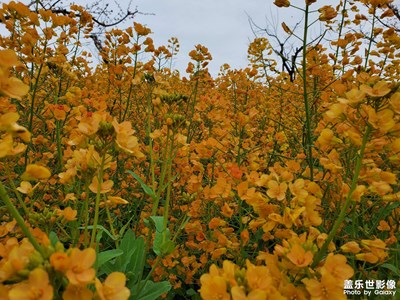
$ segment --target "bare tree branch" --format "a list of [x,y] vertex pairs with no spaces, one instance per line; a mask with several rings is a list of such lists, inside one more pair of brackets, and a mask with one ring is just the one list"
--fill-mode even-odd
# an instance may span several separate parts
[[[288,48],[287,44],[292,36],[293,35],[287,35],[283,41],[279,36],[278,37],[277,28],[273,29],[269,28],[269,26],[263,28],[259,26],[249,17],[249,22],[252,30],[257,36],[256,30],[265,34],[269,37],[275,39],[276,46],[272,46],[273,51],[279,58],[281,62],[282,68],[282,72],[287,72],[292,83],[295,79],[296,73],[296,62],[299,56],[303,49],[303,45],[295,48],[292,44]],[[293,31],[301,24],[301,21],[294,26]]]
[[[97,18],[93,17],[92,18],[93,21],[100,26],[105,28],[108,27],[112,27],[117,25],[121,23],[127,19],[127,18],[135,16],[139,11],[136,8],[134,11],[130,11],[128,10],[123,17],[112,23],[106,23],[98,20]],[[65,9],[52,9],[51,11],[56,14],[68,15],[72,12]],[[77,17],[80,17],[80,14],[76,14]]]
[[400,12],[398,7],[393,5],[394,4],[387,4],[388,8],[391,9],[395,17],[400,21]]
[[[132,18],[140,12],[136,7],[134,11],[127,9],[125,13],[114,22],[108,23],[104,22],[99,19],[100,14],[96,13],[97,17],[92,15],[93,22],[103,28],[112,27],[122,23],[128,18]],[[33,1],[27,6],[30,7],[37,3],[42,9],[49,10],[53,13],[68,16],[73,12],[69,10],[64,8],[56,8],[56,5],[62,3],[62,0],[58,0],[51,2],[48,7],[44,2],[40,1]],[[75,17],[81,17],[81,14],[75,13]],[[12,16],[4,16],[7,21]],[[35,9],[32,9],[31,12],[39,12]],[[105,11],[106,7],[104,7],[103,14]]]
[[[396,32],[400,32],[400,28],[393,24],[385,23],[381,18],[377,17],[375,17],[375,20],[379,22],[379,23],[387,28],[393,28]],[[392,4],[386,4],[389,9],[393,12],[395,18],[399,21],[400,21],[400,12],[398,7]],[[369,7],[368,5],[365,6]]]

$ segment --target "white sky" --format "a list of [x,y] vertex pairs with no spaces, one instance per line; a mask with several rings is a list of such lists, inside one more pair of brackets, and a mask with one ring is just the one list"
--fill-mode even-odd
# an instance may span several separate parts
[[[257,25],[265,27],[267,23],[271,25],[278,24],[278,28],[282,33],[280,24],[283,20],[289,25],[294,24],[301,18],[301,14],[293,8],[278,8],[273,4],[273,0],[133,0],[133,7],[137,4],[138,11],[152,13],[156,15],[138,15],[135,20],[150,27],[154,33],[152,37],[156,46],[165,45],[170,37],[177,37],[180,43],[180,51],[175,62],[175,68],[181,71],[181,75],[185,75],[184,71],[189,61],[188,53],[198,44],[202,44],[208,48],[213,58],[209,66],[211,75],[217,75],[221,65],[227,63],[233,68],[243,68],[247,66],[247,49],[250,42],[255,38],[249,23],[248,16],[252,18]],[[315,4],[311,5],[312,9],[316,9],[328,3],[337,3],[337,0],[320,0]],[[294,0],[291,2],[299,2],[298,5],[303,6],[302,1]]]
[[136,21],[148,25],[154,33],[153,38],[156,45],[166,44],[171,36],[177,37],[180,43],[180,52],[175,62],[175,68],[181,71],[181,75],[186,68],[189,58],[187,54],[199,43],[208,48],[213,58],[209,66],[210,73],[216,76],[222,64],[227,63],[233,68],[243,68],[247,66],[247,48],[254,35],[249,24],[248,15],[258,24],[264,26],[266,22],[265,18],[278,13],[272,0],[138,0],[134,2],[140,11],[154,13],[155,15],[138,15]]
[[[136,7],[141,12],[150,14],[142,14],[136,15],[134,21],[147,25],[153,32],[152,37],[156,47],[167,44],[168,38],[177,37],[180,43],[180,51],[173,64],[173,68],[178,69],[182,76],[186,75],[185,70],[190,59],[187,54],[194,49],[194,45],[201,44],[208,48],[213,58],[209,66],[210,73],[214,76],[218,74],[220,67],[225,63],[236,69],[247,67],[247,49],[250,42],[255,37],[248,20],[249,15],[257,25],[264,28],[268,25],[277,27],[281,35],[285,35],[280,27],[283,21],[291,27],[302,18],[302,13],[292,8],[278,8],[273,4],[273,0],[132,0],[131,11]],[[326,4],[336,5],[340,0],[319,0],[310,7],[315,10]],[[95,0],[69,0],[83,6]],[[123,10],[127,10],[128,0],[117,0]],[[291,0],[294,4],[304,7],[304,0]],[[100,6],[108,3],[113,6],[114,1],[99,0]],[[313,32],[316,37],[319,33],[319,27]],[[124,25],[131,25],[133,21],[127,21]],[[90,50],[96,55],[94,45]],[[23,0],[24,4],[31,1]],[[0,27],[0,34],[3,32]]]
[[253,17],[255,21],[265,24],[264,18],[272,6],[270,0],[167,0],[136,0],[139,11],[152,12],[156,16],[146,15],[148,16],[139,15],[136,19],[139,23],[147,24],[154,33],[153,38],[156,45],[166,44],[169,37],[176,36],[180,42],[180,53],[175,62],[175,67],[179,70],[185,70],[189,59],[187,54],[193,49],[196,44],[202,44],[208,48],[213,58],[209,66],[210,72],[214,75],[218,72],[221,65],[227,63],[235,69],[247,66],[247,47],[250,40],[254,38],[248,20],[248,15]]

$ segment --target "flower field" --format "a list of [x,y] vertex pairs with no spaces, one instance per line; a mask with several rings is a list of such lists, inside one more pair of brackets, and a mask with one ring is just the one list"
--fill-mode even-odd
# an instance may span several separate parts
[[[296,36],[302,47],[292,75],[280,70],[281,59],[266,37],[256,37],[248,47],[249,67],[238,70],[223,65],[218,76],[210,77],[207,67],[213,56],[204,45],[197,45],[189,54],[186,75],[169,68],[179,49],[179,41],[172,37],[164,47],[153,44],[151,29],[135,21],[131,27],[107,30],[100,52],[102,62],[94,65],[82,42],[93,34],[94,23],[92,15],[76,4],[63,14],[15,2],[3,3],[0,9],[0,21],[8,33],[0,38],[0,299],[76,299],[139,300],[170,299],[278,300],[283,299],[397,299],[400,294],[400,35],[400,16],[390,0],[334,1],[336,6],[322,6],[315,0],[295,1],[275,0],[274,4],[282,10],[297,10],[303,14],[302,28],[291,28],[283,22],[284,34]],[[311,27],[317,25],[324,29],[322,35],[312,36]]]

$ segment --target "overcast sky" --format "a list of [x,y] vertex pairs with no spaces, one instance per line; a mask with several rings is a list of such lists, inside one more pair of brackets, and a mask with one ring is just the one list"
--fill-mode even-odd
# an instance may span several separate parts
[[[249,22],[249,16],[259,27],[277,26],[282,35],[281,23],[286,22],[290,27],[302,19],[302,12],[292,8],[278,8],[273,4],[273,0],[133,0],[133,5],[137,5],[138,10],[145,13],[154,13],[154,15],[138,15],[135,20],[146,25],[154,31],[153,38],[156,45],[166,45],[169,37],[177,37],[181,45],[180,52],[175,62],[175,68],[181,71],[181,75],[185,75],[184,71],[189,61],[188,54],[198,43],[208,48],[213,58],[209,66],[210,73],[216,76],[222,64],[227,63],[233,68],[245,68],[247,64],[247,48],[250,42],[255,37]],[[324,5],[338,3],[337,0],[320,0],[310,7],[315,10]],[[293,1],[300,6],[305,6],[299,1]],[[319,27],[314,30],[319,31]]]
[[[181,75],[185,75],[184,71],[189,61],[188,54],[197,44],[202,44],[208,48],[213,58],[209,68],[212,75],[217,75],[221,65],[227,63],[233,68],[243,68],[247,66],[247,48],[250,41],[255,38],[248,20],[249,15],[258,26],[265,27],[268,23],[271,27],[277,24],[280,30],[280,25],[284,20],[288,25],[294,24],[301,18],[301,14],[292,8],[278,8],[273,4],[273,0],[134,0],[132,5],[136,5],[140,12],[153,13],[155,15],[138,15],[135,20],[150,27],[154,32],[152,36],[156,46],[165,45],[170,37],[177,37],[181,45],[180,52],[175,61],[175,68],[181,71]],[[330,1],[320,1],[313,5],[316,9]]]
[[250,40],[254,38],[248,19],[249,14],[256,22],[265,23],[264,17],[269,14],[271,9],[276,12],[269,0],[150,0],[137,0],[137,6],[140,11],[153,13],[156,15],[138,15],[136,20],[149,26],[154,33],[153,38],[156,45],[166,44],[168,39],[173,36],[178,38],[181,46],[179,54],[175,62],[175,67],[179,70],[185,70],[186,66],[189,61],[188,54],[196,44],[202,44],[208,48],[213,58],[209,68],[213,76],[217,74],[221,65],[227,63],[234,68],[241,68],[247,66],[247,47]]
[[[185,70],[189,61],[188,53],[193,50],[195,45],[200,44],[208,48],[213,58],[209,66],[210,73],[214,76],[218,74],[220,67],[225,63],[236,69],[247,67],[247,49],[250,42],[255,37],[248,20],[250,16],[256,25],[264,28],[269,25],[271,29],[277,27],[281,35],[286,35],[281,28],[281,23],[284,22],[291,27],[302,18],[302,13],[292,8],[278,8],[273,4],[273,0],[132,0],[130,9],[132,10],[136,7],[140,12],[149,14],[136,14],[134,21],[147,25],[153,32],[152,37],[156,46],[167,45],[168,38],[177,37],[180,43],[180,51],[174,62],[173,67],[181,72],[182,77],[186,75]],[[310,7],[315,10],[324,5],[329,4],[336,5],[339,0],[319,0]],[[95,2],[93,0],[74,0],[70,1],[83,6]],[[128,0],[118,0],[123,11],[127,10]],[[110,3],[112,5],[115,1],[98,0],[100,6]],[[292,0],[296,4],[304,8],[304,0]],[[127,26],[131,25],[133,21],[128,21],[123,25]],[[98,56],[93,45],[91,52]],[[319,27],[314,34],[318,35]],[[31,1],[23,0],[24,4]],[[3,32],[0,26],[0,34]],[[318,17],[318,13],[313,16]]]

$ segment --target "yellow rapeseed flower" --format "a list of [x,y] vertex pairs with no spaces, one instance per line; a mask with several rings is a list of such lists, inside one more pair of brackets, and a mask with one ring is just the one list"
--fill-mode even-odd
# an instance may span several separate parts
[[311,263],[313,259],[313,253],[310,251],[305,251],[305,250],[301,245],[297,244],[293,245],[295,246],[292,246],[291,250],[286,256],[292,263],[298,267],[305,267]]
[[70,257],[69,255],[70,261],[69,267],[66,272],[66,276],[70,283],[74,285],[85,285],[94,281],[95,275],[95,271],[92,267],[96,259],[96,253],[93,248],[89,248],[82,250],[75,248],[71,252]]
[[49,278],[47,272],[39,268],[37,268],[29,274],[28,282],[22,282],[18,284],[11,289],[8,294],[10,300],[22,300],[20,299],[29,300],[53,300],[53,288],[49,282]]
[[63,293],[63,300],[92,300],[93,298],[93,293],[90,289],[85,286],[81,286],[69,284]]
[[275,0],[274,3],[276,6],[281,7],[289,7],[290,5],[290,1],[286,0]]
[[31,180],[37,180],[46,179],[50,177],[51,173],[49,169],[43,166],[42,166],[35,164],[28,164],[25,171],[21,176],[22,180],[30,181]]
[[388,83],[384,81],[378,81],[373,87],[366,85],[362,85],[360,88],[361,90],[371,97],[382,97],[388,94],[391,90]]
[[125,286],[126,280],[126,275],[120,272],[114,272],[110,274],[105,280],[103,284],[96,278],[95,284],[97,293],[96,295],[96,299],[105,300],[127,300],[130,295],[130,290]]
[[324,6],[319,9],[318,8],[318,12],[320,12],[319,20],[322,21],[328,21],[336,17],[337,16],[337,12],[336,9],[329,5],[325,5],[327,6]]
[[30,87],[25,84],[19,79],[15,77],[9,77],[9,69],[14,66],[17,66],[21,65],[19,61],[17,56],[14,51],[7,49],[0,51],[0,96],[3,95],[14,98],[19,99],[23,96],[28,93]]

